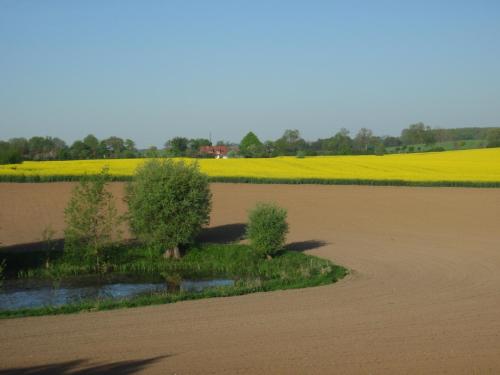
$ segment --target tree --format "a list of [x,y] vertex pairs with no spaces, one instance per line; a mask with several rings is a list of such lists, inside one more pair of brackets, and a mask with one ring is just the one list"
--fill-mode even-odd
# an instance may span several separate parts
[[301,138],[299,130],[295,129],[294,130],[288,129],[284,133],[281,138],[280,138],[274,143],[275,147],[280,155],[295,155],[300,150],[305,150],[306,146],[306,142]]
[[109,180],[108,169],[104,168],[98,176],[85,176],[74,189],[68,205],[65,210],[65,219],[66,223],[64,251],[65,255],[76,260],[92,260],[95,264],[97,270],[101,267],[105,249],[121,237],[118,229],[122,219],[118,214],[112,194],[107,188]]
[[52,138],[51,137],[52,148],[51,155],[51,159],[59,160],[64,159],[67,157],[68,153],[68,147],[66,143],[61,139],[56,137]]
[[201,147],[206,146],[210,146],[212,145],[210,141],[210,140],[202,138],[198,138],[196,139],[190,139],[188,142],[188,147],[187,154],[190,156],[194,156],[198,155]]
[[44,138],[39,136],[35,136],[35,137],[30,138],[28,142],[29,158],[32,160],[41,160],[43,159],[42,154],[43,156],[44,146]]
[[138,238],[151,245],[159,247],[164,253],[165,257],[180,258],[179,246],[191,243],[199,232],[204,224],[208,224],[211,207],[211,195],[208,178],[205,174],[201,173],[196,163],[191,164],[170,159],[151,159],[138,168],[133,180],[128,184],[126,198],[129,208],[131,228]]
[[402,145],[402,143],[399,137],[389,136],[385,136],[382,138],[382,142],[385,148],[386,147],[397,147]]
[[135,158],[137,155],[137,150],[135,146],[135,142],[134,141],[130,139],[126,139],[124,143],[124,147],[125,149],[123,153],[123,156],[127,158]]
[[90,158],[97,158],[99,146],[99,141],[94,135],[90,134],[83,139],[83,143],[87,146]]
[[155,146],[150,146],[145,152],[145,157],[148,158],[155,158],[160,156],[159,151],[157,147]]
[[370,147],[372,146],[373,140],[373,132],[369,129],[365,128],[361,128],[356,135],[354,139],[354,147],[357,152],[365,154],[369,153]]
[[77,140],[71,145],[70,150],[70,155],[72,159],[80,160],[89,158],[91,154],[91,150],[89,148],[83,141]]
[[22,154],[8,142],[0,141],[0,164],[15,164],[23,162],[22,158]]
[[255,208],[250,211],[249,216],[249,221],[247,227],[247,237],[249,238],[251,247],[259,254],[270,258],[282,249],[285,243],[286,235],[288,232],[287,214],[287,210],[271,203],[258,203]]
[[500,128],[496,128],[489,130],[489,131],[487,135],[487,147],[500,147]]
[[188,147],[188,139],[183,137],[175,137],[165,143],[165,147],[170,150],[171,154],[175,156],[184,156],[186,151]]
[[121,155],[125,149],[125,145],[123,139],[115,136],[111,136],[101,142],[100,147],[101,151],[104,155],[109,156],[113,158],[117,158],[121,156]]
[[337,155],[345,155],[352,154],[353,150],[353,141],[349,135],[349,131],[343,127],[340,131],[335,134],[332,138],[328,139],[325,146],[327,150]]
[[9,140],[10,145],[17,151],[19,152],[23,159],[25,159],[29,157],[29,146],[28,141],[26,138],[20,137],[18,138],[13,138]]
[[401,139],[404,145],[410,145],[423,144],[430,145],[435,143],[435,135],[431,128],[427,126],[421,122],[414,124],[410,125],[408,128],[403,130],[401,134]]
[[250,131],[245,136],[240,143],[240,153],[245,157],[254,157],[262,151],[262,143],[259,139],[254,133]]

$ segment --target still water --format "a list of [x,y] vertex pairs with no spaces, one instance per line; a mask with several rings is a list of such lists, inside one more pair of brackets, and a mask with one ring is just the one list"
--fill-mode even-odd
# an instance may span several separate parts
[[3,285],[0,289],[0,310],[10,310],[24,308],[33,308],[47,306],[58,306],[88,300],[113,299],[123,299],[141,295],[161,292],[176,293],[181,291],[188,292],[200,292],[207,288],[213,287],[230,286],[234,284],[234,280],[226,279],[195,280],[185,279],[180,279],[174,283],[170,282],[126,276],[102,277],[88,276],[86,277],[77,277],[58,281],[36,280],[4,280]]

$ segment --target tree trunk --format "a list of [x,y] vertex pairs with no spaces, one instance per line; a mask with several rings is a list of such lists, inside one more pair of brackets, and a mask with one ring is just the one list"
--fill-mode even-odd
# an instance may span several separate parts
[[165,250],[164,255],[163,253],[164,258],[170,259],[171,258],[178,259],[182,258],[181,257],[180,251],[178,246],[176,246],[173,248]]

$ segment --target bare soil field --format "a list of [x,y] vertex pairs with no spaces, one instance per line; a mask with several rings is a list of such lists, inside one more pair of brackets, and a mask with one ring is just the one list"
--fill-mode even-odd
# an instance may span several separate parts
[[[214,204],[211,227],[244,223],[247,209],[259,201],[275,201],[289,209],[290,239],[297,249],[329,259],[352,270],[347,278],[330,286],[184,302],[168,305],[61,316],[0,320],[0,373],[69,373],[86,368],[90,373],[213,374],[408,374],[500,374],[500,189],[420,188],[351,186],[213,184]],[[0,240],[5,245],[37,241],[44,226],[50,222],[59,232],[63,227],[63,211],[72,185],[68,183],[46,184],[0,184]],[[124,186],[116,182],[112,190],[121,196]]]

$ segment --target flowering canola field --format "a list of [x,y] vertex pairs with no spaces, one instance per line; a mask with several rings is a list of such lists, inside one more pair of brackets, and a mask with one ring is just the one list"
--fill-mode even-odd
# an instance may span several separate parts
[[[349,156],[328,156],[299,158],[293,157],[282,157],[266,159],[198,159],[201,170],[215,179],[226,180],[245,178],[259,180],[331,180],[348,181],[359,180],[380,182],[386,180],[416,182],[491,182],[497,185],[500,181],[500,148],[429,153],[395,154],[380,156],[369,155]],[[131,176],[139,164],[143,163],[145,159],[104,159],[98,160],[27,162],[15,165],[0,165],[0,180],[6,181],[11,177],[26,177],[29,181],[34,176],[40,176],[41,181],[51,177],[77,176],[98,173],[104,166],[108,166],[110,174],[121,177]],[[184,159],[191,163],[194,159]]]

